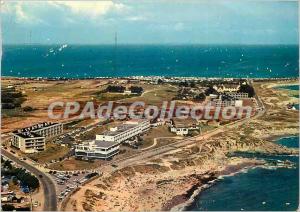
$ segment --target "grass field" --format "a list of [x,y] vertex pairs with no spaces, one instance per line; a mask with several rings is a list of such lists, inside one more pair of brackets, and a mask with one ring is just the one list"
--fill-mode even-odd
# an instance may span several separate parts
[[141,148],[145,148],[150,146],[153,145],[154,139],[154,138],[163,137],[175,137],[176,135],[170,132],[167,126],[163,125],[164,126],[159,126],[155,128],[150,129],[146,134],[142,136],[143,142]]
[[163,101],[171,101],[177,94],[177,89],[179,88],[169,85],[158,85],[150,89],[145,91],[142,95],[138,97],[134,97],[123,100],[123,102],[127,102],[132,103],[136,101],[142,101],[150,105],[161,105]]
[[95,95],[95,99],[101,101],[116,101],[128,98],[131,98],[136,96],[138,95],[133,94],[129,94],[113,93],[99,93]]
[[42,152],[30,154],[29,157],[34,160],[38,161],[40,163],[44,163],[49,162],[52,160],[57,160],[62,157],[66,155],[69,151],[69,148],[58,145],[58,144],[49,143],[47,144],[46,145],[46,150]]
[[56,163],[50,165],[49,168],[57,170],[63,170],[67,171],[74,170],[80,170],[98,168],[102,165],[106,163],[108,161],[103,160],[87,161],[81,160],[77,160],[73,157],[70,158],[60,162]]

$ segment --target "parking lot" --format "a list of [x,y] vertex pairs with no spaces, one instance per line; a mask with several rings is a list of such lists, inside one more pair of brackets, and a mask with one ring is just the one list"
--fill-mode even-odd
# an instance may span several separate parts
[[59,172],[54,171],[50,172],[51,176],[56,183],[57,197],[59,201],[62,201],[68,194],[81,185],[93,176],[98,175],[98,173],[93,172],[89,171],[85,171]]

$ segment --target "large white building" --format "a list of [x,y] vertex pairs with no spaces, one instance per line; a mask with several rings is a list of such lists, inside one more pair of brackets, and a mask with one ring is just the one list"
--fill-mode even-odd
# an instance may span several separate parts
[[92,141],[84,142],[75,146],[75,155],[77,158],[92,159],[108,159],[112,157],[118,153],[120,144],[127,141],[132,138],[145,132],[150,128],[150,121],[143,119],[141,120],[134,120],[128,121],[116,127],[111,128],[109,131],[105,131],[104,133],[96,135],[96,140]]
[[117,154],[118,154],[120,144],[118,143],[107,141],[103,141],[96,140],[88,142],[84,142],[75,146],[75,155],[77,158],[94,159],[108,159],[112,157]]
[[150,124],[149,120],[143,119],[139,120],[134,120],[128,121],[123,124],[113,128],[110,128],[110,130],[105,132],[101,134],[96,135],[96,140],[107,141],[119,143],[119,144],[128,140],[136,136],[145,132],[150,129]]
[[22,152],[27,153],[32,153],[42,151],[46,149],[45,139],[61,134],[63,131],[63,124],[59,123],[55,123],[45,122],[44,123],[40,123],[29,127],[17,130],[13,132],[12,137],[11,145],[21,150]]

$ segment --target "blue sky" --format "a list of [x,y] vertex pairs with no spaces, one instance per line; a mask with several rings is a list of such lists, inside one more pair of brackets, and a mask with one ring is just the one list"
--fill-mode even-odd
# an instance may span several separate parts
[[228,1],[216,0],[189,1],[169,0],[146,0],[144,1],[52,1],[42,2],[32,1],[2,2],[2,35],[3,43],[29,43],[30,31],[32,32],[32,43],[50,44],[54,43],[85,44],[112,44],[114,40],[114,35],[117,30],[119,43],[130,44],[140,43],[149,44],[166,44],[171,43],[180,44],[298,44],[298,1],[269,1],[235,0]]

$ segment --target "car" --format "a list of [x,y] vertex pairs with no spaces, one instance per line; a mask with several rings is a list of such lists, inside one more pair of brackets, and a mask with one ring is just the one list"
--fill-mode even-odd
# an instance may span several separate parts
[[115,168],[117,167],[119,167],[115,164],[110,165]]
[[42,178],[43,178],[43,175],[40,174],[39,177]]

